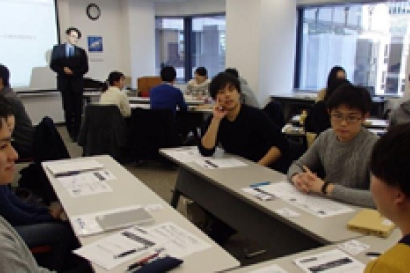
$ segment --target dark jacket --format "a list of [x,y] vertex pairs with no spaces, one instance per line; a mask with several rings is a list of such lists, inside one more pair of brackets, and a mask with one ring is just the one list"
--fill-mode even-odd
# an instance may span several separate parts
[[124,150],[126,146],[128,137],[126,123],[117,106],[113,105],[88,105],[85,112],[85,116],[82,124],[78,140],[78,144],[83,147],[83,155],[88,156],[106,154],[108,154],[119,161],[124,155]]

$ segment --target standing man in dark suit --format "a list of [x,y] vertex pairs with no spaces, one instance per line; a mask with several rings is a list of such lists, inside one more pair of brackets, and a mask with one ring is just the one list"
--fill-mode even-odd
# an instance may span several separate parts
[[76,28],[71,27],[66,30],[67,43],[54,46],[51,59],[50,68],[57,73],[57,89],[62,93],[63,107],[65,114],[65,119],[67,130],[73,141],[76,141],[78,136],[81,120],[83,104],[83,77],[88,71],[88,59],[85,50],[75,45],[81,37],[81,32]]

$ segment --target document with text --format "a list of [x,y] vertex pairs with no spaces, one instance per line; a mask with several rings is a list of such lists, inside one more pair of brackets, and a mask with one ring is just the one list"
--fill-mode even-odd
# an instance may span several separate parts
[[352,212],[353,209],[343,204],[317,195],[301,193],[292,185],[286,181],[275,183],[264,186],[259,187],[264,191],[278,197],[292,205],[297,207],[318,217],[323,218],[338,215],[345,213]]
[[311,273],[347,273],[345,272],[354,273],[361,273],[364,271],[365,265],[362,263],[351,257],[347,254],[340,250],[336,249],[300,258],[294,260],[294,263],[301,268],[304,272]]
[[69,175],[57,178],[66,189],[72,197],[79,197],[109,192],[113,191],[107,182],[108,181],[116,180],[117,178],[108,170],[100,170],[96,171],[85,172],[71,175]]

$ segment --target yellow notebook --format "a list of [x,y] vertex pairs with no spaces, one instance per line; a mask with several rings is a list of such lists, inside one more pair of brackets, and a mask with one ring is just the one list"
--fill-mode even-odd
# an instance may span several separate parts
[[349,229],[355,230],[365,234],[374,235],[382,237],[386,237],[389,236],[395,227],[395,224],[390,221],[382,216],[378,211],[370,209],[363,209],[354,217],[347,224]]

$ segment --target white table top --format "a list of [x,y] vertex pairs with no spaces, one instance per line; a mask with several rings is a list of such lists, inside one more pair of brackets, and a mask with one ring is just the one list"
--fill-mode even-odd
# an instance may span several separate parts
[[[212,114],[213,112],[213,110],[212,109],[202,108],[199,109],[194,106],[190,106],[188,109],[188,112],[195,112],[199,113]],[[131,103],[130,105],[131,109],[139,108],[146,109],[150,109],[150,105],[149,104],[139,103]]]
[[[268,261],[250,266],[240,268],[228,271],[234,273],[248,273],[255,270],[264,268],[271,265],[277,265],[285,270],[290,273],[305,272],[292,262],[297,258],[308,256],[335,249],[339,248],[336,244],[323,247],[307,251]],[[401,236],[400,232],[397,228],[389,237],[385,239],[372,236],[366,236],[356,240],[371,247],[365,251],[355,255],[348,254],[366,265],[371,260],[369,256],[365,253],[372,252],[379,253],[383,253],[394,245],[400,240]]]
[[[150,98],[148,97],[128,97],[131,104],[132,103],[141,103],[149,104],[150,102]],[[187,104],[188,105],[197,105],[204,104],[204,101],[202,100],[193,99],[192,97],[184,97]]]
[[[360,208],[346,204],[349,207],[353,209],[353,212],[346,213],[335,216],[322,219],[291,205],[284,201],[278,198],[271,201],[262,201],[241,190],[253,184],[266,181],[273,183],[287,180],[286,176],[269,168],[264,167],[243,158],[237,156],[227,155],[223,155],[223,157],[235,157],[248,165],[244,167],[211,169],[206,169],[193,162],[186,163],[180,162],[177,158],[173,158],[179,165],[192,171],[210,182],[218,185],[224,188],[238,198],[243,200],[285,223],[297,229],[311,237],[325,244],[330,244],[356,238],[363,237],[360,233],[353,231],[347,229],[347,223],[357,212]],[[283,217],[274,211],[285,207],[291,209],[301,214],[298,217],[288,218]],[[173,149],[161,149],[160,152],[172,158],[168,151]]]
[[[111,192],[83,197],[73,198],[55,178],[51,175],[46,168],[45,171],[55,190],[64,209],[68,216],[72,216],[108,210],[127,206],[138,205],[161,204],[164,208],[163,210],[151,212],[156,224],[170,221],[212,245],[212,247],[204,251],[193,254],[185,258],[182,266],[171,272],[209,272],[220,271],[234,268],[239,266],[239,262],[231,256],[224,250],[216,244],[179,213],[171,207],[144,184],[115,161],[109,156],[97,156],[92,158],[103,164],[108,169],[117,177],[117,180],[108,182],[113,189],[113,192]],[[85,245],[105,237],[116,231],[85,237],[79,237],[81,244]],[[109,272],[125,272],[128,264],[124,264]],[[95,272],[107,272],[107,271],[95,265]],[[79,158],[74,160],[82,160],[85,158]],[[43,167],[49,163],[45,162]]]

